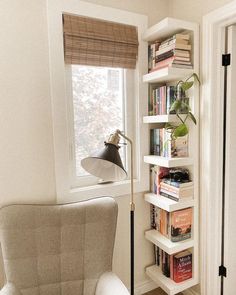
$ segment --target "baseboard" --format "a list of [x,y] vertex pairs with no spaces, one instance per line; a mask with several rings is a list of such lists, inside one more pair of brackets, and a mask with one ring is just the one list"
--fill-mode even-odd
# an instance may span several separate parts
[[191,288],[182,292],[184,295],[200,295],[200,294]]
[[139,284],[136,284],[135,287],[135,295],[141,295],[145,293],[153,290],[159,287],[158,286],[158,285],[151,280],[147,280]]

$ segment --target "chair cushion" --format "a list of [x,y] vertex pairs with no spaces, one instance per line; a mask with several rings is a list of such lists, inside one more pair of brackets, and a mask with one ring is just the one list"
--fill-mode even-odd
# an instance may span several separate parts
[[5,207],[0,210],[0,235],[2,246],[4,264],[6,276],[8,282],[13,282],[23,295],[83,295],[93,295],[100,275],[106,271],[110,271],[112,266],[112,258],[116,226],[117,212],[117,206],[114,200],[108,197],[104,197],[77,203],[62,205],[13,205]]

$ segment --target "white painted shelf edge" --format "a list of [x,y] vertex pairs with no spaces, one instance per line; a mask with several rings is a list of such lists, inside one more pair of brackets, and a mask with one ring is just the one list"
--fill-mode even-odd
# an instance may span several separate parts
[[167,114],[165,115],[161,115],[145,116],[143,118],[143,123],[161,123],[174,122],[178,122],[179,119],[178,118],[175,114],[169,115],[171,114]]
[[154,41],[158,39],[160,40],[164,38],[168,38],[171,35],[173,35],[181,31],[186,30],[190,30],[194,31],[194,30],[198,29],[198,24],[197,24],[193,22],[185,21],[169,17],[166,17],[166,18],[146,30],[145,34],[144,34],[142,39],[149,42]]
[[171,212],[182,209],[190,207],[193,207],[195,202],[193,198],[188,198],[184,200],[182,200],[178,202],[175,201],[159,195],[152,193],[146,193],[144,196],[146,201],[160,208],[169,212]]
[[169,239],[161,234],[158,230],[153,229],[145,232],[145,236],[149,241],[153,243],[159,247],[163,250],[170,255],[193,247],[194,245],[194,240],[191,238],[183,241],[177,242],[173,242]]
[[193,163],[193,159],[189,157],[177,158],[168,158],[159,156],[151,155],[146,155],[148,156],[144,156],[144,162],[149,164],[158,165],[164,167],[170,168],[174,167],[192,165]]
[[146,270],[147,275],[155,282],[169,295],[174,295],[191,287],[198,284],[198,280],[194,278],[190,279],[180,283],[176,283],[172,280],[163,275],[161,270],[158,266],[154,265],[153,266],[147,267]]
[[147,83],[164,82],[169,82],[179,80],[189,76],[193,73],[193,69],[189,69],[170,67],[164,67],[166,68],[159,69],[144,75],[143,76],[143,82]]

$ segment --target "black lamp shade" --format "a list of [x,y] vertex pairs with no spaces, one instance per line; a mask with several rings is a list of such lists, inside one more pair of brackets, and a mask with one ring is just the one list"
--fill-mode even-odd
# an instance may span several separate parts
[[118,149],[120,148],[114,144],[106,143],[105,142],[105,146],[103,150],[98,154],[90,157],[84,158],[81,162],[82,167],[89,173],[106,181],[119,181],[124,180],[127,176],[127,174],[123,166]]

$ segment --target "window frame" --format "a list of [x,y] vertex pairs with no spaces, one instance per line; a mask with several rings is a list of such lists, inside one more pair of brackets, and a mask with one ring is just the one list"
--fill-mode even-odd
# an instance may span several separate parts
[[[147,105],[146,101],[147,93],[147,86],[141,80],[147,68],[147,43],[140,38],[147,28],[147,16],[93,4],[87,2],[70,0],[50,0],[48,3],[48,23],[50,78],[52,107],[52,117],[55,161],[55,172],[57,201],[60,203],[83,200],[102,195],[110,195],[114,197],[130,194],[130,182],[128,179],[124,181],[110,184],[99,184],[90,186],[73,188],[71,185],[71,157],[72,149],[69,126],[71,118],[71,110],[67,102],[67,90],[66,86],[67,82],[66,67],[64,61],[63,36],[62,23],[62,14],[67,13],[92,17],[138,26],[139,52],[137,66],[133,73],[133,85],[127,83],[128,93],[132,90],[135,101],[135,108],[136,117],[131,120],[135,125],[134,132],[136,136],[134,141],[135,153],[135,168],[136,173],[134,181],[134,192],[141,192],[149,190],[149,167],[143,161],[143,156],[148,154],[148,142],[140,139],[148,137],[148,127],[142,123],[142,118],[146,113]],[[128,126],[132,126],[129,121]],[[128,153],[130,148],[128,144]]]

